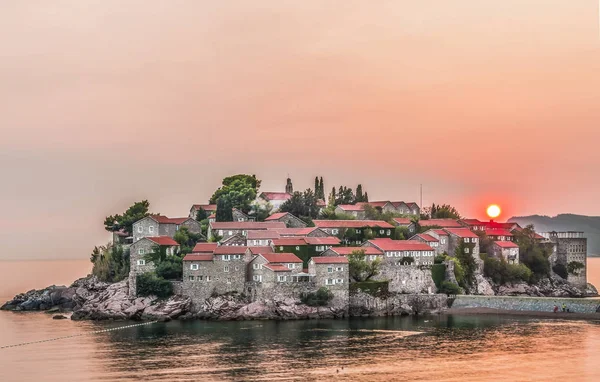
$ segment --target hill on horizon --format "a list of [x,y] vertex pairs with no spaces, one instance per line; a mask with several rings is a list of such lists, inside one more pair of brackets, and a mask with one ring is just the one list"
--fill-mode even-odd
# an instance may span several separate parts
[[536,232],[566,231],[583,231],[588,239],[588,255],[600,255],[600,216],[590,216],[571,214],[560,214],[553,217],[540,215],[522,216],[516,216],[507,220],[510,222],[515,222],[519,224],[523,227],[530,224],[534,225]]

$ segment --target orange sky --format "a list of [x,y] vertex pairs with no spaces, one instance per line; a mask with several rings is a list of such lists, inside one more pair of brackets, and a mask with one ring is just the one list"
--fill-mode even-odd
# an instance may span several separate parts
[[417,200],[420,183],[424,184],[424,202],[453,203],[466,215],[483,218],[487,204],[494,202],[503,206],[503,217],[536,213],[551,215],[564,212],[600,215],[598,168],[600,164],[600,39],[597,0],[553,0],[307,1],[222,2],[131,0],[29,1],[0,1],[0,188],[0,258],[87,257],[91,247],[106,240],[101,224],[105,215],[120,212],[135,200],[148,198],[157,212],[183,216],[193,202],[205,202],[224,176],[238,172],[255,173],[263,180],[263,189],[282,190],[289,172],[297,189],[310,187],[315,175],[323,175],[328,190],[333,185],[362,183],[373,199]]

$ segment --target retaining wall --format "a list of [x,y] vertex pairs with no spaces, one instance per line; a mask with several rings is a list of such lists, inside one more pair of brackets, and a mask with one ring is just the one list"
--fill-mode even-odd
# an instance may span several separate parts
[[483,296],[458,295],[452,304],[451,308],[487,308],[503,310],[528,311],[553,312],[554,306],[562,307],[563,302],[571,312],[584,313],[595,313],[600,306],[600,299],[563,298],[543,297]]

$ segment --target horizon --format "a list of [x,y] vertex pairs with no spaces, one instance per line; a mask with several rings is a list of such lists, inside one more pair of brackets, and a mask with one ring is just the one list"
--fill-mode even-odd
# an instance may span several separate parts
[[598,1],[540,0],[491,2],[471,0],[413,2],[405,0],[374,5],[352,0],[341,8],[332,2],[295,4],[270,0],[257,4],[207,4],[183,0],[177,8],[155,0],[109,0],[28,4],[12,0],[0,3],[0,134],[0,172],[4,181],[0,191],[0,239],[2,243],[0,259],[82,259],[109,237],[102,224],[105,216],[122,212],[133,203],[147,198],[153,211],[170,216],[186,216],[191,204],[206,202],[224,177],[239,173],[255,174],[263,181],[261,191],[283,191],[288,173],[298,191],[311,187],[315,176],[323,176],[327,195],[332,187],[362,185],[371,200],[419,201],[419,186],[423,184],[423,204],[451,204],[467,217],[485,219],[487,205],[497,204],[503,209],[498,221],[518,216],[571,214],[600,217],[600,181],[592,176],[600,165],[596,144],[600,139],[600,42]]

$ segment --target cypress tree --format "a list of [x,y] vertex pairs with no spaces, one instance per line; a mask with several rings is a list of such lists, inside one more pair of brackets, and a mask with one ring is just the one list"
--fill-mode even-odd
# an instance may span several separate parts
[[230,199],[221,197],[217,201],[216,222],[224,222],[233,221],[232,209],[232,205]]
[[324,185],[323,181],[323,177],[320,177],[319,188],[319,198],[323,200],[325,200]]
[[363,192],[362,189],[362,185],[360,184],[358,184],[356,191],[355,200],[358,204],[358,202],[363,202],[364,200]]

